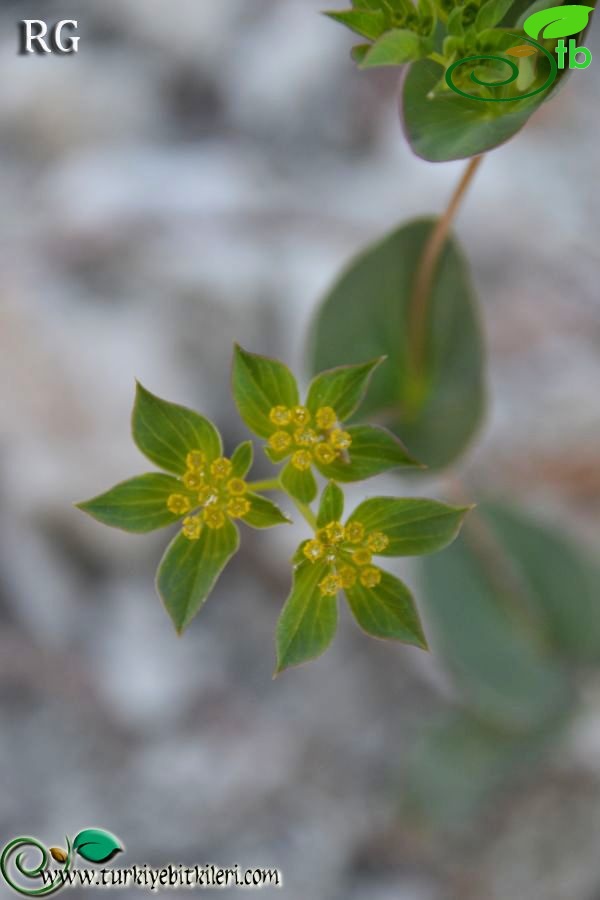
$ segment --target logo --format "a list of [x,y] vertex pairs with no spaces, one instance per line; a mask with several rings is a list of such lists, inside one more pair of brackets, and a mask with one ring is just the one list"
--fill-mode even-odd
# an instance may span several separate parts
[[[8,885],[16,892],[27,897],[39,897],[48,896],[55,893],[67,885],[70,881],[65,876],[72,869],[74,860],[76,854],[88,862],[99,864],[107,863],[125,849],[112,833],[99,829],[85,829],[77,834],[73,841],[66,837],[66,849],[55,847],[47,848],[35,838],[23,837],[17,838],[6,845],[0,857],[0,873]],[[38,855],[38,865],[33,865],[26,861],[32,850]],[[37,886],[27,887],[26,881],[35,881]],[[53,867],[52,860],[58,865]]]
[[[66,849],[59,847],[47,847],[34,837],[18,837],[6,844],[0,855],[0,875],[14,892],[26,897],[45,897],[56,894],[64,888],[125,888],[129,887],[144,888],[156,893],[163,888],[211,889],[228,887],[241,889],[280,888],[284,885],[280,869],[259,867],[243,869],[238,864],[225,868],[210,863],[189,866],[183,863],[169,863],[156,869],[145,864],[131,864],[124,868],[104,866],[125,848],[115,835],[100,829],[90,828],[79,832],[73,840],[65,838]],[[78,856],[94,867],[79,867],[74,864]]]
[[24,20],[19,23],[20,38],[19,55],[44,54],[70,55],[77,53],[80,37],[76,36],[63,37],[63,31],[74,32],[78,27],[78,20],[61,20],[50,28],[44,20]]
[[[592,52],[586,47],[577,47],[574,39],[570,39],[567,47],[563,38],[578,34],[586,28],[594,7],[578,5],[566,5],[537,11],[526,19],[523,28],[528,37],[512,34],[508,36],[518,38],[521,43],[504,51],[505,56],[490,54],[477,54],[457,60],[447,69],[445,77],[447,85],[456,93],[471,100],[486,102],[512,102],[525,100],[545,91],[554,83],[560,70],[565,68],[567,58],[569,69],[585,69],[592,63]],[[528,75],[522,72],[516,62],[506,57],[521,58],[532,57],[539,52],[547,58],[550,70],[543,84],[521,94],[512,96],[480,96],[468,93],[464,88],[469,86],[461,82],[457,83],[458,69],[466,64],[477,64],[484,60],[507,65],[512,72],[507,78],[495,81],[484,81],[477,74],[476,68],[472,68],[470,79],[474,84],[487,88],[503,88]],[[554,50],[557,58],[535,39],[550,40],[560,38]]]

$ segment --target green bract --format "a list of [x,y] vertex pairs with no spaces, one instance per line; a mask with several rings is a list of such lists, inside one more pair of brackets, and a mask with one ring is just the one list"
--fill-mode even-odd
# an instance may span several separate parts
[[[132,419],[133,438],[144,455],[165,471],[139,475],[77,506],[104,524],[141,534],[179,523],[179,530],[167,548],[158,569],[156,587],[177,631],[182,633],[202,607],[222,571],[239,547],[238,521],[261,530],[291,521],[262,491],[281,490],[290,498],[315,534],[302,544],[295,557],[293,588],[278,625],[278,671],[321,654],[333,637],[337,621],[335,596],[343,586],[356,619],[368,633],[425,646],[425,641],[411,596],[403,583],[372,565],[372,557],[427,553],[439,549],[455,537],[465,511],[429,501],[382,498],[362,503],[344,526],[340,524],[345,501],[339,482],[359,481],[396,467],[418,466],[396,437],[382,428],[368,425],[344,427],[344,421],[355,413],[365,395],[372,373],[384,361],[380,358],[319,373],[310,384],[304,406],[294,377],[283,363],[235,347],[233,370],[233,392],[241,416],[254,434],[267,440],[267,457],[282,470],[270,481],[248,482],[246,478],[253,461],[253,445],[249,440],[237,446],[230,459],[223,455],[222,439],[215,425],[198,413],[155,396],[138,383]],[[327,478],[316,515],[310,507],[319,490],[317,475]],[[323,550],[322,559],[303,552],[318,543]],[[334,542],[325,554],[333,528]]]
[[340,487],[331,482],[323,492],[312,538],[301,543],[294,556],[295,571],[292,591],[281,614],[277,629],[278,672],[318,656],[328,647],[335,633],[337,620],[337,595],[343,591],[356,621],[365,632],[375,637],[396,640],[426,649],[427,645],[411,593],[402,581],[375,565],[375,558],[426,554],[442,549],[454,540],[468,509],[451,507],[429,500],[376,497],[361,503],[343,525],[344,499]]
[[[419,465],[408,453],[398,438],[384,428],[373,426],[353,426],[345,428],[344,423],[359,408],[373,374],[383,361],[382,356],[366,363],[336,368],[318,374],[310,384],[305,404],[300,404],[298,387],[292,374],[281,362],[250,353],[236,345],[233,366],[233,394],[241,417],[256,434],[267,439],[266,454],[273,463],[285,463],[281,476],[282,483],[292,496],[305,503],[313,502],[318,491],[314,470],[326,478],[344,482],[360,481],[394,468]],[[330,415],[330,423],[324,415],[328,410]]]

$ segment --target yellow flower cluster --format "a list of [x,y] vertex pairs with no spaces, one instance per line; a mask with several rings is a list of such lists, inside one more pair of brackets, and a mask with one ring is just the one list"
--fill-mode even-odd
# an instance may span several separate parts
[[313,421],[310,411],[304,406],[287,407],[280,405],[270,409],[269,419],[277,430],[269,437],[268,446],[278,454],[291,455],[291,464],[300,471],[307,471],[314,460],[324,465],[329,465],[348,450],[353,442],[350,434],[339,427],[336,413],[332,407],[322,407],[317,410]]
[[382,576],[381,570],[371,564],[373,555],[384,552],[389,545],[389,538],[383,532],[377,531],[367,535],[364,525],[356,520],[345,526],[337,521],[332,521],[318,531],[315,538],[307,542],[303,548],[303,554],[312,564],[324,559],[331,564],[331,570],[319,583],[320,592],[326,596],[335,596],[339,590],[353,588],[358,579],[363,587],[374,588],[380,583]]
[[[176,516],[185,516],[182,525],[182,535],[192,541],[199,540],[204,526],[214,530],[224,527],[228,519],[242,518],[251,510],[251,501],[245,496],[248,490],[246,482],[238,477],[231,477],[233,468],[231,460],[225,457],[218,457],[209,466],[205,454],[199,450],[193,450],[188,453],[186,461],[187,469],[181,480],[189,493],[171,494],[167,500],[167,508]],[[199,507],[199,511],[190,515],[184,515]],[[196,496],[191,498],[190,492]]]

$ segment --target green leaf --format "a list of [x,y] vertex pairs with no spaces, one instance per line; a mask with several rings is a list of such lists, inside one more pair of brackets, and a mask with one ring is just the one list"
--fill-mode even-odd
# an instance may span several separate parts
[[275,429],[269,418],[270,409],[278,405],[292,407],[300,402],[295,378],[284,364],[276,360],[250,353],[236,345],[234,351],[232,382],[234,398],[240,415],[245,423],[253,432],[262,437],[269,437]]
[[97,863],[103,863],[112,859],[118,852],[122,852],[123,848],[118,839],[112,834],[106,831],[98,829],[86,829],[78,834],[75,838],[73,844],[74,850],[84,859],[90,862]]
[[290,561],[295,567],[301,563],[305,563],[307,559],[303,552],[305,546],[309,541],[311,539],[307,539],[302,541],[295,551]]
[[448,35],[456,37],[462,37],[465,31],[463,22],[464,6],[459,6],[454,8],[448,17],[446,25]]
[[327,563],[312,564],[306,560],[296,568],[293,575],[293,586],[279,619],[276,632],[277,648],[277,663],[275,675],[292,666],[298,665],[321,655],[329,646],[335,634],[337,626],[337,598],[322,595],[318,585],[329,569]]
[[171,525],[181,517],[170,512],[166,504],[170,494],[182,494],[193,498],[180,481],[172,476],[160,473],[148,473],[120,483],[105,493],[87,501],[75,504],[79,509],[106,525],[134,533],[145,533]]
[[423,555],[439,551],[456,539],[465,516],[471,508],[456,508],[429,499],[376,497],[367,500],[359,505],[350,517],[349,522],[358,521],[362,523],[368,533],[380,531],[385,533],[390,542],[386,550],[377,555],[394,557]]
[[291,496],[303,503],[311,503],[317,495],[318,489],[316,481],[311,469],[303,471],[298,470],[289,461],[281,472],[280,479],[282,484]]
[[325,12],[324,14],[335,21],[344,25],[356,33],[364,37],[371,39],[376,39],[385,31],[385,19],[382,11],[369,11],[353,10],[351,11],[339,11]]
[[192,450],[202,450],[210,460],[220,456],[223,449],[219,433],[212,423],[199,414],[185,407],[171,403],[148,392],[138,381],[132,419],[132,430],[134,441],[144,455],[164,470],[182,475],[186,470],[186,456]]
[[447,663],[461,692],[463,704],[483,721],[522,733],[542,728],[562,714],[569,702],[569,689],[561,668],[550,659],[540,639],[536,621],[530,618],[527,592],[512,570],[510,560],[490,541],[485,524],[471,526],[445,551],[422,561],[423,585],[423,610],[436,654]]
[[553,654],[572,663],[600,662],[600,572],[561,532],[541,524],[517,510],[494,504],[484,506],[481,514],[494,535],[500,551],[521,580],[528,597],[528,610],[535,623],[536,632],[541,635]]
[[484,404],[482,339],[475,307],[475,299],[467,267],[454,240],[449,240],[441,256],[427,310],[423,371],[415,374],[410,367],[408,330],[411,300],[416,270],[434,225],[433,221],[415,221],[393,232],[354,260],[323,302],[313,328],[311,354],[313,371],[384,354],[389,356],[388,362],[376,371],[361,410],[362,418],[374,416],[387,422],[394,433],[399,435],[417,458],[433,468],[448,466],[465,450],[480,421]]
[[370,44],[359,44],[351,48],[350,54],[353,61],[359,65],[361,64],[370,50],[372,45]]
[[317,524],[319,528],[323,527],[332,521],[341,521],[344,510],[344,495],[342,490],[334,482],[330,482],[325,488],[321,497],[317,520]]
[[369,362],[356,365],[341,366],[321,373],[314,378],[310,384],[306,404],[309,410],[314,414],[318,408],[329,406],[334,409],[341,423],[354,414],[363,400],[373,373],[384,360],[383,356]]
[[416,33],[403,29],[395,29],[387,32],[377,40],[360,64],[361,68],[365,69],[384,66],[397,66],[416,61],[427,55],[431,49],[426,41]]
[[348,452],[349,460],[339,459],[329,465],[315,464],[321,473],[327,478],[345,483],[361,481],[398,467],[421,467],[409,454],[404,446],[396,436],[386,429],[378,426],[349,426],[347,430],[352,439],[352,444]]
[[444,77],[445,69],[433,60],[420,60],[411,66],[407,72],[402,89],[402,111],[405,134],[414,153],[427,161],[438,162],[467,158],[484,153],[503,144],[521,129],[547,96],[548,91],[541,93],[530,99],[511,103],[494,103],[470,100],[447,89],[437,90]]
[[477,15],[475,26],[478,33],[494,27],[500,23],[505,17],[513,5],[514,0],[490,0],[482,5]]
[[[418,8],[421,26],[420,29],[421,33],[427,33],[433,37],[436,31],[438,19],[437,10],[435,4],[432,0],[418,0],[417,8]],[[425,24],[429,22],[431,27],[425,28]],[[433,45],[431,45],[431,49],[433,49]]]
[[349,605],[356,620],[362,629],[373,637],[395,640],[422,648],[428,649],[420,620],[411,593],[403,583],[388,572],[382,571],[382,580],[375,588],[366,588],[358,582],[353,588],[345,590]]
[[239,445],[234,452],[231,458],[232,466],[232,473],[233,477],[244,478],[252,467],[254,451],[252,441],[246,441]]
[[526,20],[523,27],[526,34],[535,39],[541,38],[549,40],[578,34],[586,29],[593,7],[580,5],[562,5],[539,11],[529,16]]
[[177,535],[168,547],[157,572],[157,589],[178,633],[182,633],[202,607],[224,567],[237,550],[239,545],[239,535],[236,527],[228,520],[223,528],[213,530],[204,526],[199,540],[190,541],[181,534]]
[[254,528],[261,529],[270,528],[282,524],[289,524],[291,521],[280,509],[277,505],[270,500],[258,494],[250,493],[246,496],[251,502],[251,508],[249,513],[241,519],[246,524]]

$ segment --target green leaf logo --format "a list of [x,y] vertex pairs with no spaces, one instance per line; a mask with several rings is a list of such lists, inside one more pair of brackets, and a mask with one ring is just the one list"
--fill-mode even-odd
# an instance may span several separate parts
[[578,5],[565,5],[536,12],[526,20],[523,27],[525,32],[534,39],[541,37],[547,39],[560,38],[580,33],[587,26],[593,7]]
[[78,834],[74,840],[73,846],[82,858],[90,862],[97,863],[103,863],[108,861],[124,849],[117,838],[112,834],[106,831],[98,829],[86,829]]

